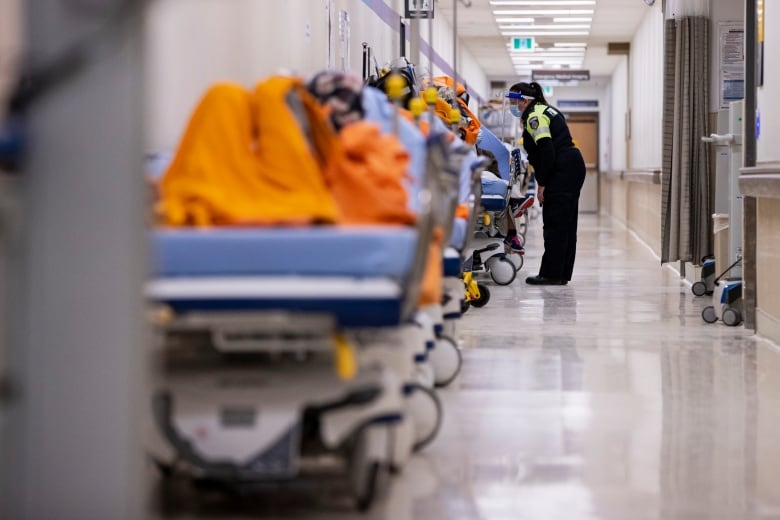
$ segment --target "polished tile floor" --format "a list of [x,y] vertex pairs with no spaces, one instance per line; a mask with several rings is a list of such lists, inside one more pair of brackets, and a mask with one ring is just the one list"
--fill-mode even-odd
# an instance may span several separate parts
[[[470,310],[461,324],[464,362],[461,377],[442,393],[446,417],[439,438],[390,483],[386,495],[365,518],[379,519],[646,520],[715,520],[780,519],[780,351],[743,329],[703,323],[700,314],[706,300],[694,297],[672,269],[661,267],[658,259],[620,224],[606,217],[582,215],[574,282],[564,287],[526,286],[521,278],[509,287],[491,286],[492,298],[486,308]],[[327,479],[291,490],[236,497],[206,494],[182,501],[177,490],[167,485],[156,490],[166,518],[357,518],[344,491]],[[541,243],[541,222],[533,222],[529,231],[528,254],[522,277],[537,273]]]

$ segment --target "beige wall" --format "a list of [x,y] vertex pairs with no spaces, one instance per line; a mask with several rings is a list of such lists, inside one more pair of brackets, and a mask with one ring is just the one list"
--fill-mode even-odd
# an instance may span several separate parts
[[[361,0],[333,0],[334,23],[330,43],[328,36],[328,0],[289,0],[281,1],[253,0],[158,0],[149,3],[146,20],[146,148],[150,151],[174,149],[194,106],[207,87],[217,81],[228,80],[250,85],[261,78],[282,71],[307,76],[327,68],[330,44],[333,69],[341,69],[338,13],[346,10],[350,19],[348,70],[362,75],[362,41],[370,44],[380,66],[399,56],[400,40],[398,32],[387,25]],[[483,71],[462,44],[459,53],[459,72],[478,93],[486,95],[489,86]],[[449,63],[452,59],[452,29],[442,16],[434,24],[434,48]],[[397,12],[403,12],[403,0],[385,0]],[[427,28],[422,35],[427,40]]]
[[628,227],[637,233],[640,238],[649,245],[656,254],[660,256],[661,250],[661,185],[646,183],[628,183],[627,209],[628,213]]
[[623,223],[643,241],[659,256],[661,251],[661,228],[660,224],[661,204],[661,185],[642,182],[629,182],[616,178],[602,176],[601,185],[601,214],[610,216]]
[[610,216],[627,225],[627,209],[626,205],[627,197],[626,183],[619,179],[603,175],[602,174],[600,186],[600,203],[600,213],[607,216]]
[[757,205],[757,289],[758,332],[763,335],[775,341],[780,343],[780,292],[778,288],[780,284],[780,199],[758,198]]

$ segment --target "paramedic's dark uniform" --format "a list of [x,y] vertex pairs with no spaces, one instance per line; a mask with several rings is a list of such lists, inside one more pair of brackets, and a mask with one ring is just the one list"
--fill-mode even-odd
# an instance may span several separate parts
[[579,195],[585,179],[585,165],[581,153],[574,145],[564,116],[555,108],[537,102],[527,108],[522,119],[524,123],[523,145],[527,152],[529,161],[534,168],[535,176],[538,184],[545,187],[543,204],[544,238],[544,252],[539,273],[540,277],[567,282],[571,280],[575,258]]

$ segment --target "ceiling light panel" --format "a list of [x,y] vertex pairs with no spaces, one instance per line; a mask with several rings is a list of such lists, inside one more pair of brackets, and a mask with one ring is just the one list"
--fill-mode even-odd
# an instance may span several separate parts
[[[515,49],[511,42],[507,46],[510,59],[517,73],[521,73],[535,69],[574,69],[582,67],[587,49],[587,43],[581,40],[588,38],[595,11],[596,0],[490,0],[494,18],[502,35],[506,37],[537,37],[537,41],[533,49]],[[542,40],[541,46],[538,39]]]
[[499,0],[495,1],[491,1],[490,4],[496,6],[504,6],[508,7],[515,6],[528,6],[533,7],[556,6],[590,6],[596,4],[595,0],[553,0],[545,1],[523,0]]
[[552,21],[555,23],[592,23],[592,17],[554,17]]
[[499,30],[520,30],[524,29],[541,30],[555,30],[578,29],[590,29],[591,25],[581,24],[566,24],[544,25],[531,25],[527,26],[511,24],[509,25],[499,25]]
[[492,12],[496,17],[505,16],[561,16],[594,15],[594,9],[518,9],[514,10],[497,10]]
[[502,36],[587,36],[589,31],[541,31],[527,30],[525,31],[502,31]]

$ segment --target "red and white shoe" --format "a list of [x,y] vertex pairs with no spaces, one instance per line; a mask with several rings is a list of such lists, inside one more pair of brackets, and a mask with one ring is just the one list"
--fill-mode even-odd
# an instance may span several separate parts
[[535,198],[533,195],[529,195],[518,204],[512,206],[512,209],[514,218],[518,218],[528,209],[533,206],[535,202]]

